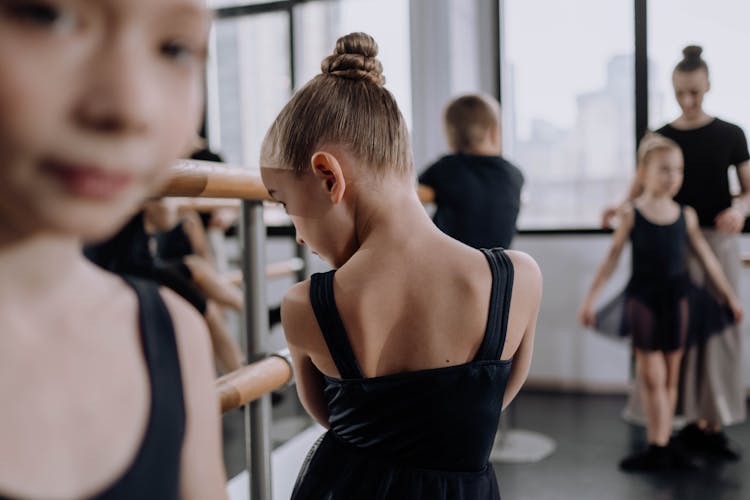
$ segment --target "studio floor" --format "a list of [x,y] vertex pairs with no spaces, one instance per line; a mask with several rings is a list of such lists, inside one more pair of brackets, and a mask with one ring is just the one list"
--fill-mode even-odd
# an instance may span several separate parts
[[[553,393],[523,392],[505,414],[505,425],[513,428],[536,431],[554,439],[556,446],[555,452],[538,463],[512,464],[495,464],[502,500],[750,500],[750,457],[737,462],[710,463],[706,469],[698,472],[659,474],[637,474],[621,472],[616,465],[620,459],[645,441],[643,428],[629,425],[619,417],[625,402],[625,396],[577,395]],[[271,440],[278,445],[306,425],[293,394],[288,392],[274,408],[274,429]],[[236,410],[225,417],[225,458],[229,477],[233,477],[245,468],[242,447],[242,414]],[[728,428],[727,433],[750,453],[750,423]]]

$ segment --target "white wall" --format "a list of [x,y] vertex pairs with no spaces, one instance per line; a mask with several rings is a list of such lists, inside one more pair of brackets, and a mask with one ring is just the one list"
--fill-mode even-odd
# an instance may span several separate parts
[[[544,293],[537,331],[535,351],[529,378],[528,386],[577,390],[604,391],[625,390],[629,379],[629,345],[609,339],[580,327],[577,322],[576,313],[591,282],[597,266],[604,257],[610,240],[609,235],[520,235],[514,242],[514,248],[528,253],[536,259],[542,269],[544,280]],[[617,271],[602,294],[601,300],[611,297],[625,286],[629,271],[629,253],[624,253]],[[750,321],[746,320],[742,325],[746,384],[750,389]],[[747,278],[750,268],[745,268],[742,272],[740,293],[746,308],[750,310],[750,282]],[[742,236],[743,253],[750,253],[750,236]]]

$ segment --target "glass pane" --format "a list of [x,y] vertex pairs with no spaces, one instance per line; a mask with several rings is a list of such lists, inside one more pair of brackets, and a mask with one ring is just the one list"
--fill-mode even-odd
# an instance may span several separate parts
[[505,0],[501,14],[503,39],[502,57],[503,137],[504,155],[521,168],[527,178],[518,225],[522,229],[599,227],[600,212],[607,205],[624,196],[634,170],[634,69],[633,0],[568,0]]
[[294,8],[295,30],[295,61],[296,83],[298,88],[320,72],[320,61],[332,52],[337,38],[351,32],[361,31],[372,35],[378,43],[379,49],[378,57],[383,64],[386,86],[396,99],[408,124],[411,124],[411,102],[409,0],[348,0],[344,1],[328,0],[300,4]]
[[[700,45],[703,49],[702,56],[709,66],[711,89],[704,98],[704,109],[709,114],[739,125],[746,134],[750,133],[750,99],[748,95],[748,82],[750,78],[750,68],[743,47],[750,47],[750,32],[747,27],[750,16],[750,2],[733,0],[715,0],[708,5],[701,0],[651,0],[649,4],[648,18],[649,24],[648,38],[651,79],[651,94],[656,97],[650,104],[650,127],[656,129],[682,114],[674,96],[671,78],[674,67],[682,58],[682,49],[688,45]],[[736,176],[730,174],[730,179],[736,187]]]
[[216,77],[208,79],[217,89],[209,89],[219,107],[218,119],[211,122],[213,127],[209,132],[212,144],[216,144],[214,137],[219,137],[218,149],[226,161],[254,167],[258,166],[261,142],[268,128],[291,94],[288,17],[286,11],[231,19],[218,20],[215,24],[215,56],[210,67]]

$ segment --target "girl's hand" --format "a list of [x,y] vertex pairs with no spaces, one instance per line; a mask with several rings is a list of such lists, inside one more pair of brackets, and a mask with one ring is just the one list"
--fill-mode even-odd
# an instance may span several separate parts
[[735,207],[729,207],[718,214],[715,219],[715,223],[718,230],[730,234],[737,234],[742,230],[745,221],[745,217],[739,209]]
[[744,315],[744,311],[742,306],[736,298],[732,297],[728,300],[729,309],[731,309],[733,317],[736,323],[741,323]]
[[593,328],[595,326],[595,322],[596,316],[593,307],[588,303],[584,303],[581,307],[578,312],[578,319],[581,324],[585,327]]
[[619,207],[615,206],[609,206],[602,212],[601,219],[601,224],[602,228],[608,229],[612,227],[612,219],[618,215]]

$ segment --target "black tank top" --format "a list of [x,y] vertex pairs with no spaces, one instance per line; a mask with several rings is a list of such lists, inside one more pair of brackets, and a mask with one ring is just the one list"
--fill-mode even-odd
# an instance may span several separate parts
[[513,265],[501,248],[489,251],[483,250],[490,266],[493,277],[489,311],[484,339],[473,360],[465,364],[365,378],[356,359],[336,306],[333,291],[334,271],[312,276],[310,296],[314,312],[341,379],[326,376],[324,391],[328,403],[330,431],[337,439],[373,458],[379,457],[396,467],[400,465],[446,471],[480,471],[486,468],[497,430],[505,389],[511,370],[511,360],[500,360],[505,341],[513,281]]
[[669,279],[684,275],[686,271],[687,234],[683,208],[680,209],[680,213],[676,221],[670,224],[655,224],[644,217],[639,210],[634,208],[634,225],[631,231],[630,238],[632,245],[632,273],[634,277],[649,279]]
[[[139,305],[139,324],[142,347],[148,370],[151,389],[150,410],[146,430],[140,447],[128,469],[114,484],[92,498],[96,500],[177,500],[179,496],[179,476],[181,452],[185,429],[185,411],[179,358],[174,330],[170,315],[155,284],[126,277],[125,281],[136,291]],[[4,497],[0,494],[0,500],[20,500],[20,497]]]

